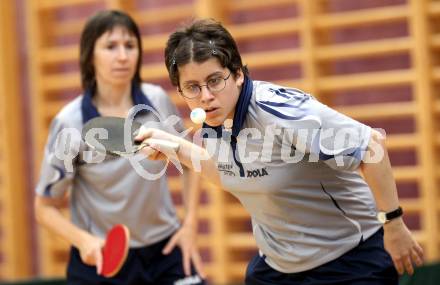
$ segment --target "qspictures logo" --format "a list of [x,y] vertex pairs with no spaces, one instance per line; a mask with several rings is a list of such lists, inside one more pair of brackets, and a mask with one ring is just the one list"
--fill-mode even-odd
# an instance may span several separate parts
[[[276,163],[294,164],[306,159],[310,162],[316,162],[322,160],[334,167],[348,170],[359,165],[360,161],[371,163],[380,162],[385,154],[381,144],[372,140],[365,134],[365,130],[353,128],[327,129],[316,128],[300,129],[293,129],[279,128],[274,125],[269,125],[262,130],[254,128],[245,128],[241,130],[236,139],[235,147],[232,146],[231,133],[226,127],[221,135],[210,129],[200,129],[193,134],[192,143],[202,147],[207,151],[203,152],[196,148],[191,149],[191,168],[197,172],[201,171],[202,162],[211,159],[216,161],[219,171],[228,176],[235,176],[234,167],[243,168],[242,164],[250,165],[255,162],[272,163],[276,158]],[[124,125],[124,146],[130,145],[131,137],[131,130],[135,115],[142,110],[147,110],[153,118],[145,123],[141,128],[165,128],[178,137],[189,139],[192,128],[182,130],[180,117],[173,115],[163,119],[157,111],[147,105],[137,105],[131,109]],[[65,172],[73,172],[73,164],[79,155],[81,142],[81,133],[75,128],[64,128],[57,134],[54,146],[54,154],[64,165]],[[126,157],[138,174],[148,180],[156,180],[165,175],[167,168],[167,162],[160,171],[153,173],[141,162],[149,157],[139,154]],[[92,149],[83,149],[82,157],[85,163],[102,163],[106,158],[105,151],[100,153]],[[250,178],[255,177],[261,177],[269,175],[267,168],[249,169],[243,175]],[[175,150],[173,154],[167,154],[168,160],[183,174],[183,168]],[[101,139],[108,138],[108,132],[104,129],[91,129],[87,135],[97,136]],[[256,141],[261,141],[262,151],[249,151],[248,146]],[[272,151],[275,145],[279,150],[279,156],[273,156]],[[385,138],[385,132],[379,129],[380,134]]]

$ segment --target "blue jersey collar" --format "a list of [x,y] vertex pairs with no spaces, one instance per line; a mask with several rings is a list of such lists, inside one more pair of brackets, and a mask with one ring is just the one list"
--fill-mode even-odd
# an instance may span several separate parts
[[[232,132],[232,136],[237,137],[242,127],[248,112],[249,104],[252,96],[253,90],[253,82],[249,77],[245,76],[244,83],[237,102],[235,109],[233,123]],[[225,127],[222,125],[215,127],[210,126],[204,122],[202,128],[207,128],[215,130],[217,134],[217,138],[222,137],[222,131]]]
[[[81,109],[82,113],[83,123],[84,124],[88,121],[96,117],[100,117],[101,115],[93,104],[92,98],[93,96],[93,91],[89,89],[85,91],[81,104]],[[133,84],[131,93],[134,106],[136,105],[143,104],[148,106],[154,109],[150,101],[143,93],[139,86]],[[141,109],[136,115],[140,114],[144,114],[149,111],[146,109]]]

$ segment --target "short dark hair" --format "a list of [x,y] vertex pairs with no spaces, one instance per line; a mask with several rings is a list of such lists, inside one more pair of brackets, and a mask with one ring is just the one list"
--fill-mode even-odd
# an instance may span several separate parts
[[193,21],[192,23],[177,30],[171,34],[167,42],[165,50],[165,62],[169,75],[170,80],[174,86],[179,86],[179,76],[178,67],[193,61],[199,63],[201,63],[211,58],[217,58],[222,66],[228,68],[236,77],[238,70],[242,69],[243,74],[248,75],[247,67],[243,66],[241,57],[236,43],[231,34],[223,27],[221,23],[212,19],[202,19]]
[[127,29],[129,33],[130,33],[136,37],[138,43],[139,55],[135,74],[133,78],[133,83],[139,85],[141,84],[140,69],[142,62],[142,49],[140,33],[138,27],[132,18],[127,14],[123,12],[115,10],[108,10],[106,11],[101,11],[89,18],[82,32],[80,42],[80,67],[82,88],[85,90],[93,90],[96,86],[95,70],[93,64],[93,54],[96,41],[100,36],[108,31],[111,31],[114,27],[119,26]]

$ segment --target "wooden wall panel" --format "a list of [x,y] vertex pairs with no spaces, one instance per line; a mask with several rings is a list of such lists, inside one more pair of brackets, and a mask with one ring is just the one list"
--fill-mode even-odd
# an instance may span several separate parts
[[[425,249],[428,261],[439,260],[439,230],[440,204],[438,191],[440,174],[439,168],[440,128],[436,122],[440,116],[440,97],[437,92],[440,86],[440,71],[438,53],[440,42],[438,23],[440,19],[440,1],[416,0],[376,0],[362,1],[340,0],[275,0],[257,1],[243,0],[213,1],[209,0],[179,1],[127,1],[105,0],[34,1],[28,0],[28,13],[30,52],[42,56],[32,58],[31,70],[33,105],[36,111],[33,116],[36,160],[36,166],[40,163],[49,121],[66,102],[80,93],[77,46],[84,19],[93,12],[103,8],[116,7],[128,11],[140,25],[143,37],[144,57],[142,76],[144,80],[163,85],[183,112],[187,114],[186,107],[169,82],[163,61],[163,49],[169,33],[183,21],[196,17],[213,17],[225,23],[237,40],[245,62],[249,67],[252,78],[274,81],[310,92],[325,103],[344,113],[372,126],[385,129],[394,171],[406,220]],[[249,216],[232,196],[205,183],[200,217],[203,231],[199,239],[211,280],[221,284],[242,280],[247,261],[256,250],[249,223]],[[58,242],[50,247],[47,242],[50,238],[43,236],[41,249],[42,273],[47,276],[64,275],[63,244]],[[177,177],[171,176],[170,185],[174,197],[179,200],[180,183]],[[195,127],[187,118],[185,125]],[[160,12],[161,17],[153,17]]]
[[0,1],[0,8],[0,127],[0,257],[0,280],[8,280],[28,277],[31,272],[30,259],[28,255],[30,250],[28,213],[26,205],[27,200],[25,172],[24,150],[27,144],[24,138],[22,104],[19,87],[19,61],[17,49],[18,41],[16,34],[15,1]]

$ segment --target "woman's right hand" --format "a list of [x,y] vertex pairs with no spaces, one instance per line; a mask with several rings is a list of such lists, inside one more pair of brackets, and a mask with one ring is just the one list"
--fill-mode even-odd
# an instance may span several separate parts
[[[157,139],[166,141],[175,142],[176,137],[171,134],[166,132],[159,129],[151,128],[141,128],[138,135],[135,138],[136,141],[143,142],[149,139]],[[153,160],[167,160],[170,153],[168,153],[170,149],[154,143],[150,143],[139,151],[144,154],[148,159]]]
[[82,261],[86,264],[92,266],[96,266],[97,274],[101,272],[103,260],[102,262],[102,248],[106,242],[101,238],[97,237],[88,233],[86,233],[82,240],[81,244],[79,246],[80,256]]

